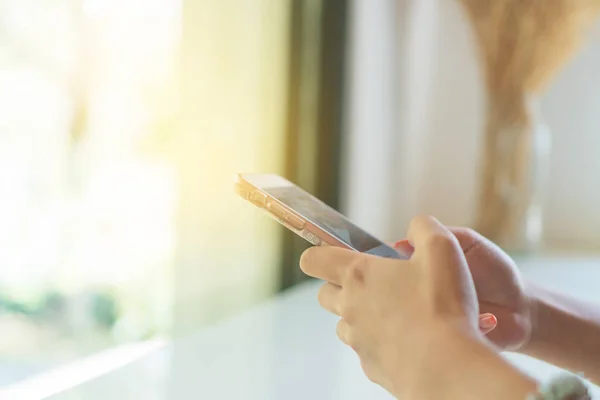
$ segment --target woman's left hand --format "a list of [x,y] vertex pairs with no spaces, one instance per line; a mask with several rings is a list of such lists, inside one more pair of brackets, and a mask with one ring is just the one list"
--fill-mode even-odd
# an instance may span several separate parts
[[409,228],[408,237],[415,249],[413,256],[407,261],[382,258],[334,247],[315,247],[306,251],[301,258],[301,268],[306,274],[326,281],[319,293],[319,303],[326,309],[342,317],[337,326],[337,335],[345,343],[352,347],[359,356],[364,371],[369,378],[395,394],[416,379],[422,359],[435,357],[435,352],[444,352],[444,348],[450,344],[444,338],[459,335],[478,339],[482,337],[478,324],[478,303],[472,279],[462,250],[453,234],[432,217],[421,216],[414,219]]

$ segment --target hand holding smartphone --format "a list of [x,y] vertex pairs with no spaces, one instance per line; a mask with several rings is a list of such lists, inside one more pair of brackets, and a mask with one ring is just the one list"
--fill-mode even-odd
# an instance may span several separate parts
[[[236,192],[243,198],[265,211],[273,218],[314,245],[328,245],[337,246],[386,258],[407,259],[394,249],[357,226],[341,214],[321,201],[287,180],[277,175],[239,174],[235,184]],[[479,316],[480,329],[484,335],[496,328],[496,323],[489,324],[490,318],[495,322],[495,317],[491,314],[483,314]]]
[[349,221],[346,217],[307,192],[280,176],[271,174],[239,174],[235,184],[236,192],[243,198],[266,212],[273,218],[314,245],[329,245],[341,247],[386,258],[406,259],[394,249]]

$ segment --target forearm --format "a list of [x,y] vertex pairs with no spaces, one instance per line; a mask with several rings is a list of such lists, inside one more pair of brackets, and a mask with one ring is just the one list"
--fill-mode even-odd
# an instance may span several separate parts
[[399,379],[394,386],[393,394],[401,399],[414,399],[418,400],[433,399],[462,400],[478,400],[482,399],[491,400],[524,400],[530,395],[537,392],[537,382],[519,371],[481,340],[463,335],[450,333],[446,335],[440,335],[440,339],[426,340],[427,349],[417,363],[412,366],[412,374],[405,374],[405,380]]
[[597,382],[600,381],[600,306],[583,302],[539,288],[533,287],[531,292],[533,315],[533,331],[529,342],[520,352],[546,361],[576,373],[582,372],[589,378]]

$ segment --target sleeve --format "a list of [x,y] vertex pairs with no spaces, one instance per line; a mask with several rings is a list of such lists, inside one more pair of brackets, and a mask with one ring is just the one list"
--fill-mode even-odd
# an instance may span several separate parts
[[592,400],[591,396],[587,387],[579,377],[572,375],[561,375],[542,386],[538,394],[529,396],[527,400]]

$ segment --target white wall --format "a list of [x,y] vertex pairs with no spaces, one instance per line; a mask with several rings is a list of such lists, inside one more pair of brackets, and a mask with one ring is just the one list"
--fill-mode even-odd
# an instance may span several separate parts
[[545,118],[553,132],[553,149],[550,173],[552,182],[549,192],[547,205],[546,234],[550,242],[566,242],[574,247],[592,247],[600,250],[600,34],[600,23],[598,23],[593,32],[587,45],[567,66],[545,94],[542,100],[542,108]]
[[476,203],[478,150],[480,146],[480,133],[484,125],[485,96],[478,61],[475,56],[475,46],[469,26],[457,3],[450,1],[427,0],[413,2],[408,27],[399,27],[406,43],[403,54],[404,62],[410,66],[404,73],[402,90],[406,119],[399,125],[399,133],[404,139],[407,164],[398,171],[408,179],[408,189],[412,200],[405,219],[417,213],[432,213],[448,224],[470,224]]
[[[473,223],[477,199],[481,137],[485,121],[486,97],[474,38],[468,21],[457,1],[437,0],[403,0],[374,2],[379,5],[367,17],[365,9],[368,0],[355,0],[355,9],[353,35],[362,38],[352,45],[355,56],[351,59],[353,72],[349,83],[352,95],[349,121],[350,143],[347,153],[349,169],[345,197],[349,198],[346,209],[354,219],[388,240],[402,236],[408,220],[417,213],[432,213],[448,224],[469,225]],[[551,170],[552,185],[548,194],[545,234],[550,243],[600,249],[600,196],[600,71],[600,39],[600,35],[594,35],[586,48],[564,70],[542,98],[542,110],[553,134],[554,147]],[[365,55],[367,38],[387,33],[391,9],[395,9],[399,51],[395,62],[375,52]],[[369,152],[367,135],[381,135],[381,126],[397,138],[395,142],[384,135],[386,143],[394,146],[394,152],[382,152],[376,165],[363,154]],[[396,68],[394,73],[375,73],[366,58],[373,57]],[[393,165],[388,157],[394,157],[395,176],[391,178],[385,173],[380,176],[382,166]],[[394,85],[399,95],[395,97],[372,88]],[[396,187],[385,194],[378,190],[365,194],[364,187]],[[375,104],[392,104],[397,109],[393,113],[386,107],[370,108]]]

